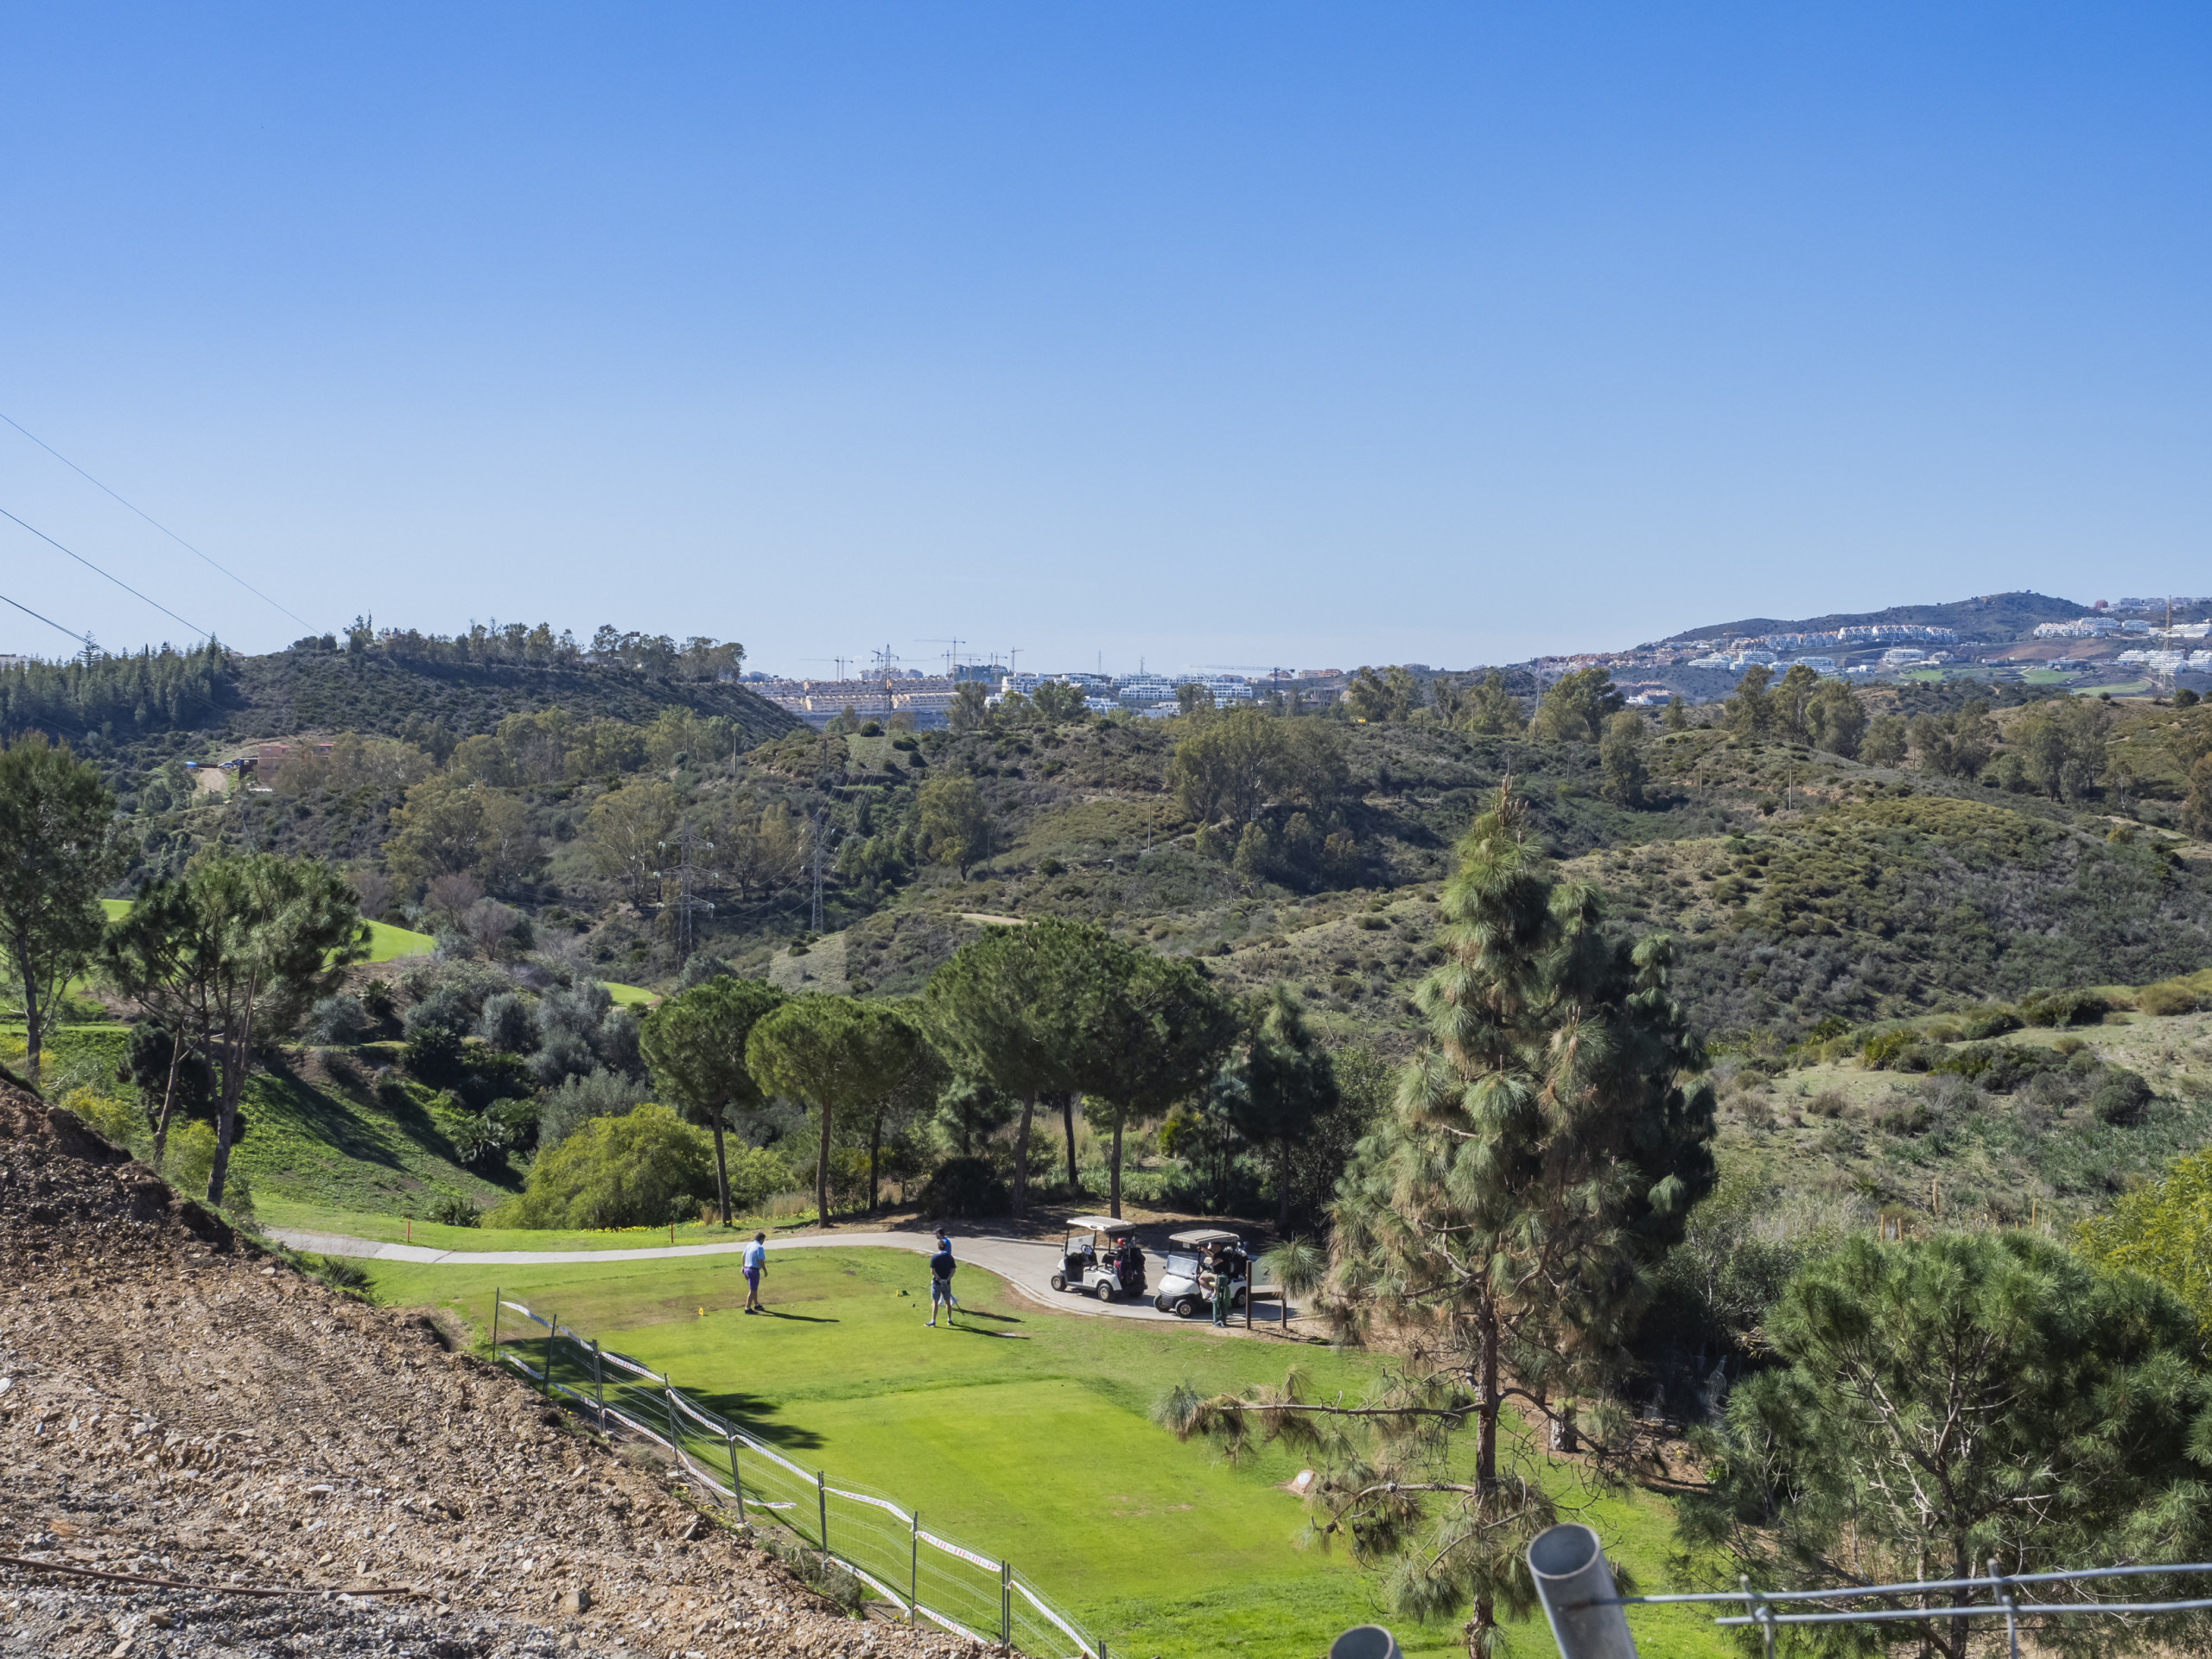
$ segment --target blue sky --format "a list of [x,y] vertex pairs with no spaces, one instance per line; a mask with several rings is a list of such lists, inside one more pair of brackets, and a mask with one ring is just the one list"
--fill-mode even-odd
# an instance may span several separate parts
[[[1031,665],[1465,664],[1634,641],[1742,614],[1792,615],[2027,587],[2079,598],[2208,590],[2209,13],[2180,6],[852,5],[5,7],[0,164],[0,410],[321,629],[356,614],[444,632],[486,617],[741,638],[756,666],[805,672],[882,643],[920,666],[954,633]],[[240,646],[265,650],[302,632],[0,427],[0,505]],[[116,646],[183,630],[0,521],[0,591]],[[6,612],[0,651],[67,645]]]

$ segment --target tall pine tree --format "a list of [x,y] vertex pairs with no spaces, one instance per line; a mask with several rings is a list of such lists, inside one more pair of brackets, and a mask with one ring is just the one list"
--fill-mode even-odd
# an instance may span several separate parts
[[1586,1433],[1604,1465],[1630,1452],[1627,1413],[1614,1406],[1652,1266],[1680,1236],[1689,1207],[1713,1185],[1712,1096],[1698,1083],[1699,1046],[1667,989],[1670,950],[1661,938],[1628,942],[1605,929],[1602,898],[1591,887],[1561,882],[1530,836],[1525,805],[1507,789],[1462,841],[1459,869],[1443,895],[1445,958],[1418,989],[1431,1041],[1402,1075],[1393,1110],[1364,1143],[1339,1190],[1333,1259],[1321,1304],[1343,1335],[1388,1339],[1406,1359],[1391,1385],[1359,1406],[1301,1401],[1297,1384],[1238,1398],[1171,1398],[1162,1415],[1179,1433],[1214,1432],[1236,1450],[1256,1433],[1316,1444],[1327,1465],[1314,1497],[1319,1528],[1388,1572],[1386,1595],[1398,1611],[1428,1618],[1465,1612],[1469,1653],[1496,1653],[1500,1619],[1527,1617],[1535,1605],[1522,1550],[1554,1513],[1507,1414],[1514,1399],[1550,1421],[1559,1444]]

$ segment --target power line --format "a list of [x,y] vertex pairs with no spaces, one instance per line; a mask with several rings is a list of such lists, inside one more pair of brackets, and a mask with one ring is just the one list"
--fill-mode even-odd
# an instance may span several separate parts
[[147,513],[1,411],[0,422],[3,422],[137,516],[245,589],[303,626],[314,626],[251,585]]
[[204,638],[212,638],[211,632],[199,627],[103,569],[4,509],[0,507],[0,514],[95,573]]
[[81,645],[89,636],[78,634],[38,613],[1,594],[0,601],[69,636]]

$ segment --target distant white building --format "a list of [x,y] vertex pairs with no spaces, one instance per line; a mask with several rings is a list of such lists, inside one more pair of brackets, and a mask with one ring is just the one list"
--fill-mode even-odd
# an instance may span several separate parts
[[1792,665],[1806,667],[1823,677],[1835,677],[1840,671],[1834,657],[1814,655],[1798,658]]
[[1916,648],[1899,646],[1885,651],[1880,660],[1883,666],[1891,668],[1919,664],[1925,660],[1925,654]]
[[1725,654],[1714,653],[1692,659],[1685,665],[1691,668],[1726,671],[1732,667],[1732,659]]
[[1746,650],[1737,653],[1728,664],[1732,669],[1739,673],[1751,665],[1772,666],[1779,658],[1775,652],[1762,650]]
[[2194,673],[2212,673],[2212,651],[2200,650],[2189,653],[2183,671]]

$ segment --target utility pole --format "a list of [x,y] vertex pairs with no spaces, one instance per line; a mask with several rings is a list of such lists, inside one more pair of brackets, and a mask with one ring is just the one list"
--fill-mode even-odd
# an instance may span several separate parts
[[[675,876],[679,886],[676,908],[678,915],[677,931],[680,957],[688,961],[693,948],[693,914],[696,910],[713,911],[712,903],[693,898],[693,868],[690,855],[695,845],[711,852],[713,843],[696,840],[689,821],[680,823],[675,838],[680,856]],[[655,871],[657,878],[665,879],[667,873]],[[664,852],[670,843],[663,841],[659,845]]]

